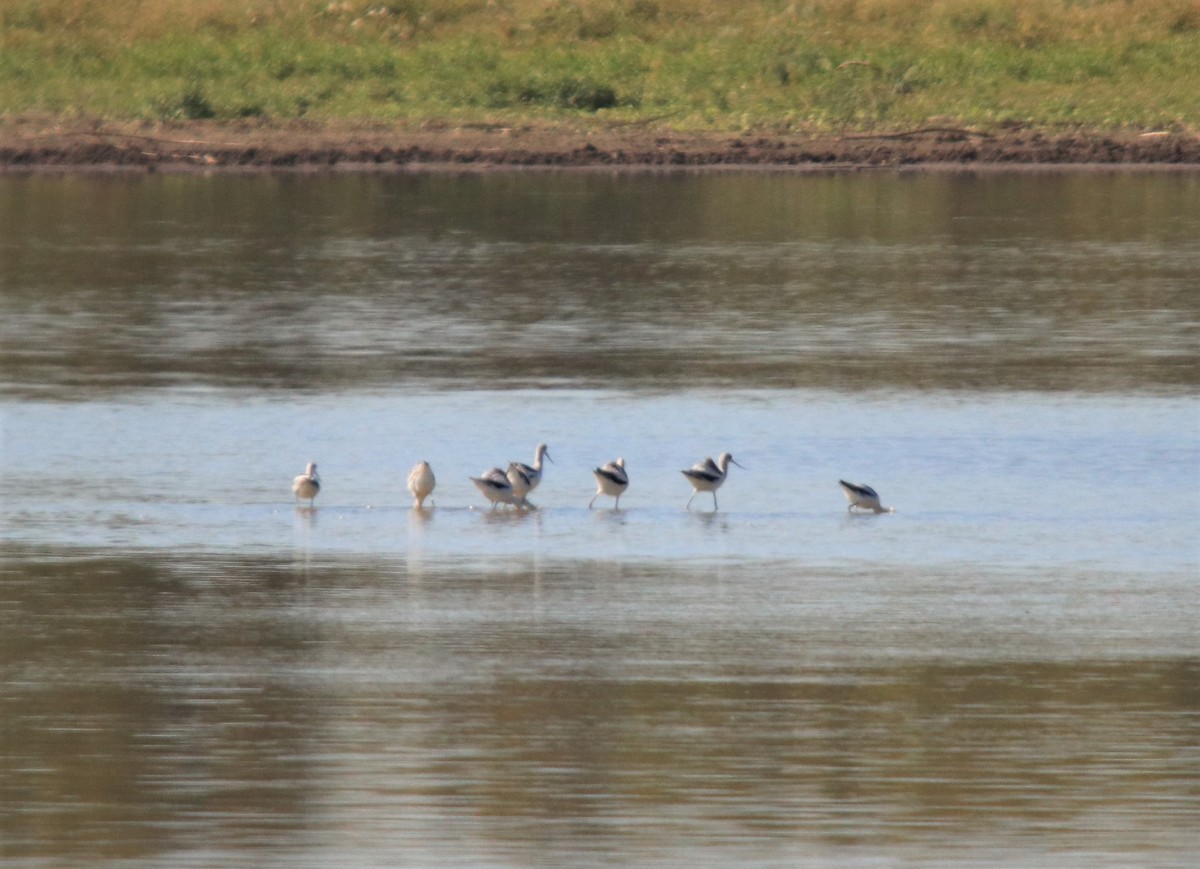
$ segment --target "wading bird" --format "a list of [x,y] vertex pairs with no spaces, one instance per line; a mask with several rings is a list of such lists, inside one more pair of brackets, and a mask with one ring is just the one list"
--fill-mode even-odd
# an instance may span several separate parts
[[304,473],[294,478],[292,485],[292,491],[298,499],[308,499],[312,508],[316,496],[320,490],[320,481],[318,476],[316,463],[309,462]]
[[519,499],[514,493],[512,484],[509,480],[504,471],[497,467],[485,472],[479,477],[469,477],[476,486],[492,504],[493,511],[498,504],[516,505],[522,502],[523,498]]
[[718,508],[716,491],[725,481],[730,463],[742,467],[729,453],[723,453],[715,464],[710,457],[688,469],[681,472],[689,480],[694,490],[686,505],[688,510],[695,495],[702,491],[712,492],[715,512]]
[[505,476],[511,485],[513,494],[516,500],[516,506],[525,507],[534,506],[528,502],[526,497],[536,484],[533,478],[525,470],[528,466],[518,463],[509,463]]
[[553,462],[548,453],[548,448],[545,443],[541,443],[536,446],[534,465],[528,465],[517,462],[510,463],[510,469],[516,466],[529,481],[528,491],[532,491],[539,485],[542,477],[543,457]]
[[628,475],[625,470],[623,458],[618,458],[602,466],[592,470],[597,483],[597,491],[587,506],[591,509],[597,497],[604,495],[615,497],[616,501],[614,508],[619,510],[619,499],[629,485]]
[[422,508],[425,499],[432,494],[436,485],[436,480],[428,461],[422,461],[413,467],[407,479],[407,488],[414,497],[414,508]]
[[849,503],[847,512],[853,512],[856,507],[872,511],[877,514],[887,512],[894,512],[894,508],[882,506],[877,492],[872,488],[864,484],[855,484],[842,480],[838,481]]

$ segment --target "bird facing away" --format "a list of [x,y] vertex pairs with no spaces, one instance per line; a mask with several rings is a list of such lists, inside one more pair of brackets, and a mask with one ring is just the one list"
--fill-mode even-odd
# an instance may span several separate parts
[[479,477],[469,477],[476,486],[492,504],[493,511],[498,504],[517,505],[524,503],[524,497],[519,497],[514,493],[513,486],[503,470],[497,467],[485,472]]
[[542,475],[543,458],[553,461],[548,452],[548,446],[544,443],[539,443],[535,450],[535,457],[533,465],[515,462],[509,464],[510,470],[515,467],[529,480],[528,491],[533,491],[540,483]]
[[527,500],[527,495],[536,485],[533,478],[523,470],[528,467],[519,463],[509,463],[505,476],[512,488],[513,495],[517,499],[516,506],[525,507],[533,507]]
[[597,497],[604,495],[615,497],[614,509],[619,509],[619,499],[629,485],[629,480],[625,468],[623,458],[618,458],[602,466],[592,470],[597,483],[597,491],[587,506],[591,509]]
[[851,483],[843,480],[838,481],[848,501],[848,512],[853,512],[855,508],[870,510],[877,514],[887,512],[894,512],[894,508],[882,506],[877,492],[868,485]]
[[730,463],[742,467],[729,453],[723,453],[716,463],[709,457],[687,470],[680,472],[689,480],[694,490],[686,505],[688,510],[695,495],[702,491],[709,491],[713,494],[714,511],[718,510],[716,491],[725,481]]
[[309,462],[304,473],[294,478],[292,485],[292,490],[297,499],[308,499],[311,507],[317,494],[320,490],[320,481],[318,476],[316,463]]
[[407,479],[407,488],[414,497],[414,508],[418,509],[423,507],[425,499],[432,494],[436,485],[436,480],[428,461],[421,461],[413,467]]

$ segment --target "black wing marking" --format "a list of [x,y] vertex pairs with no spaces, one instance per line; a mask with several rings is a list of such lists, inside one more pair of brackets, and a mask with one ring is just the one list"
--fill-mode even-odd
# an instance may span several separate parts
[[840,485],[855,494],[861,497],[875,498],[879,497],[876,491],[872,488],[864,484],[854,484],[843,480],[839,480]]

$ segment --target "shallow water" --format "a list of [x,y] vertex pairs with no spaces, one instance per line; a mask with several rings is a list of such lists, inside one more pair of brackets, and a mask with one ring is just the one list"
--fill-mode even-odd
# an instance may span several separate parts
[[0,365],[8,392],[38,397],[81,398],[149,387],[231,386],[251,391],[564,387],[637,389],[738,388],[1097,390],[1194,389],[1197,381],[1196,275],[1200,270],[1200,178],[1195,174],[1086,175],[788,176],[521,175],[313,178],[5,178],[0,199],[0,251],[4,259]]
[[[1200,183],[1195,175],[696,176],[496,175],[460,177],[0,178],[0,862],[17,867],[72,864],[459,865],[1189,866],[1200,847],[1200,641],[1198,314]],[[467,476],[531,453],[543,439],[553,456],[531,512],[491,512]],[[679,470],[726,449],[738,458],[718,501],[691,493]],[[607,499],[589,511],[593,465],[623,455],[633,481],[617,512]],[[896,514],[848,516],[836,479],[871,482]],[[403,477],[416,460],[429,459],[440,480],[431,510],[411,511]],[[325,482],[314,510],[293,503],[289,482],[312,459]]]

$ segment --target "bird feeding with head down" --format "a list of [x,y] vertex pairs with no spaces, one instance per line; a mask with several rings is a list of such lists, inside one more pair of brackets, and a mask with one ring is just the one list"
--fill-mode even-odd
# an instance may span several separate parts
[[527,499],[527,495],[536,486],[536,482],[525,470],[528,466],[518,463],[509,463],[505,475],[511,486],[516,506],[530,508],[534,506]]
[[849,503],[847,508],[848,512],[854,512],[855,508],[872,511],[877,514],[894,512],[894,508],[882,506],[878,493],[869,485],[852,483],[842,480],[838,481]]
[[414,509],[423,508],[425,499],[431,495],[436,485],[436,479],[428,462],[423,460],[413,467],[407,479],[407,488],[414,497]]
[[629,480],[625,467],[623,458],[618,458],[592,470],[597,484],[597,491],[587,506],[591,509],[596,499],[602,495],[610,496],[615,498],[614,509],[619,509],[619,501],[629,484]]
[[313,462],[308,462],[304,473],[294,478],[292,485],[292,490],[297,499],[308,499],[312,508],[315,497],[319,493],[321,484],[317,472],[317,465]]
[[496,466],[478,477],[469,477],[483,495],[491,502],[493,511],[498,504],[520,506],[526,503],[523,496],[516,495],[512,484],[505,472]]

